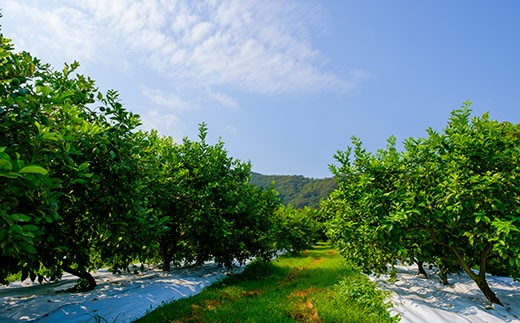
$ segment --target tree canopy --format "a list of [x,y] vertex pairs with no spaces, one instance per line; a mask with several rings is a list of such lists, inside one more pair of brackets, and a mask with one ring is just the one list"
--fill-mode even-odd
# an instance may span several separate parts
[[170,264],[197,263],[212,259],[227,266],[255,257],[269,260],[276,251],[285,247],[277,239],[277,234],[284,225],[276,212],[281,202],[272,187],[262,188],[250,184],[251,166],[229,156],[220,139],[214,146],[206,142],[208,128],[203,122],[200,126],[198,142],[186,138],[180,143],[155,131],[139,131],[140,117],[125,109],[114,90],[103,93],[96,88],[94,80],[76,73],[79,63],[67,64],[58,72],[26,52],[15,52],[11,41],[0,34],[0,191],[0,283],[8,283],[7,276],[21,272],[21,279],[53,280],[68,272],[81,278],[83,289],[95,288],[96,283],[89,272],[106,266],[117,272],[128,269],[130,263],[136,260],[142,262],[161,261],[165,270],[170,269]]
[[516,278],[520,273],[520,193],[520,126],[490,119],[488,113],[471,119],[470,103],[466,102],[461,109],[454,110],[444,131],[439,133],[429,128],[427,138],[408,138],[401,153],[396,148],[394,138],[390,138],[387,147],[374,154],[367,152],[358,138],[353,139],[353,147],[344,152],[340,151],[335,156],[341,166],[330,168],[339,180],[339,187],[323,205],[323,212],[328,216],[329,235],[340,247],[345,256],[358,264],[368,272],[386,272],[388,267],[400,262],[428,261],[439,265],[441,272],[447,273],[456,265],[460,266],[476,283],[490,302],[500,304],[499,299],[486,283],[485,272],[493,267]]

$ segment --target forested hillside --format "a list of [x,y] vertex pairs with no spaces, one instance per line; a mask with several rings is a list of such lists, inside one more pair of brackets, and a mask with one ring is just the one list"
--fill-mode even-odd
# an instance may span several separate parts
[[279,196],[284,204],[285,205],[291,204],[296,208],[302,208],[306,206],[313,207],[318,207],[321,199],[327,198],[330,193],[337,187],[336,180],[332,178],[319,179],[309,178],[299,175],[295,176],[285,175],[264,175],[253,172],[250,182],[261,187],[267,188],[274,182],[276,191],[279,192]]

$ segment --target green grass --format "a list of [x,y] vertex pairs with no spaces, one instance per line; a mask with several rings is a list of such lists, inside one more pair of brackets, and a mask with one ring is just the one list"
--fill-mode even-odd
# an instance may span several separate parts
[[6,281],[10,283],[14,282],[21,281],[22,274],[23,273],[19,272],[15,274],[11,274],[7,275],[6,280]]
[[246,267],[242,274],[232,276],[209,287],[199,294],[164,305],[144,317],[139,322],[314,322],[390,322],[395,320],[389,316],[385,302],[385,294],[375,289],[374,284],[352,267],[347,265],[343,258],[327,244],[322,243],[298,256],[283,256],[269,263],[255,262]]

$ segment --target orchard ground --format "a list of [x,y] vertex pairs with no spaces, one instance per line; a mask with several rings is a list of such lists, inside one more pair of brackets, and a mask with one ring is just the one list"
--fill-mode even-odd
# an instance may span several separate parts
[[398,266],[397,281],[393,282],[388,275],[382,275],[378,277],[371,276],[370,278],[378,282],[379,286],[392,292],[391,301],[394,306],[390,311],[401,314],[401,322],[407,323],[418,322],[501,322],[520,322],[520,281],[514,281],[513,278],[487,275],[487,279],[491,288],[495,291],[505,306],[491,305],[471,278],[465,272],[449,275],[449,285],[443,286],[434,270],[425,269],[429,275],[429,279],[417,274],[417,266]]
[[[148,270],[141,274],[136,275],[132,273],[113,274],[109,271],[102,269],[93,275],[99,285],[93,290],[81,293],[70,293],[64,291],[74,286],[78,278],[66,273],[59,282],[43,284],[33,283],[28,279],[22,283],[18,282],[5,286],[0,287],[0,322],[15,322],[28,321],[51,322],[93,322],[106,320],[110,322],[131,322],[143,316],[148,312],[166,302],[170,302],[176,299],[193,295],[215,282],[227,276],[228,272],[225,268],[217,267],[215,263],[209,262],[202,266],[178,269],[166,272],[155,269]],[[244,267],[237,267],[234,272],[240,272]]]
[[[130,322],[143,316],[163,303],[196,294],[209,285],[225,277],[229,273],[226,269],[217,267],[214,263],[207,263],[201,267],[184,268],[166,272],[150,269],[139,275],[129,274],[115,275],[105,270],[100,270],[94,275],[99,284],[93,291],[82,293],[57,293],[73,286],[77,278],[65,274],[62,281],[40,285],[27,281],[0,288],[0,322],[18,322],[35,320],[41,322],[94,322],[98,321],[119,322]],[[434,272],[430,270],[428,279],[416,275],[416,267],[398,267],[397,281],[391,281],[388,276],[372,277],[384,289],[391,290],[392,314],[401,314],[401,322],[520,322],[520,282],[504,277],[488,276],[489,283],[506,306],[490,305],[472,280],[464,273],[450,276],[450,285],[442,286]],[[234,272],[239,273],[243,268],[238,266]]]

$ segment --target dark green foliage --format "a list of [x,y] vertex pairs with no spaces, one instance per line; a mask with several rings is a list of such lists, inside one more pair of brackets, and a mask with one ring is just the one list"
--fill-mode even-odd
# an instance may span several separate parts
[[395,147],[395,139],[391,138],[387,147],[373,154],[366,151],[358,139],[353,139],[354,149],[350,148],[345,152],[338,152],[336,158],[341,166],[331,168],[340,182],[338,188],[322,206],[322,212],[328,220],[330,238],[338,244],[346,256],[369,272],[386,272],[387,264],[394,265],[398,261],[406,263],[425,261],[437,264],[441,270],[443,281],[456,265],[461,267],[475,282],[490,302],[501,304],[486,282],[485,274],[488,269],[515,277],[520,275],[519,241],[520,237],[520,218],[518,206],[520,202],[520,126],[488,119],[488,114],[470,120],[469,101],[462,108],[454,111],[444,131],[439,133],[429,129],[427,138],[410,139],[405,142],[405,151],[399,153]]
[[264,175],[256,173],[252,173],[251,183],[267,189],[274,181],[274,187],[277,192],[284,205],[292,205],[296,208],[312,207],[317,208],[319,207],[320,200],[327,198],[330,193],[337,187],[336,180],[332,178],[319,179],[309,178],[302,176],[274,175]]
[[119,102],[116,91],[109,91],[105,96],[95,88],[94,81],[81,75],[73,75],[79,63],[66,64],[62,71],[55,71],[27,53],[14,53],[9,41],[2,36],[2,60],[0,74],[0,140],[2,176],[0,184],[3,194],[0,201],[0,236],[2,240],[0,256],[8,266],[2,268],[1,277],[12,272],[22,271],[22,277],[37,277],[41,283],[43,276],[59,277],[64,270],[89,280],[91,288],[96,285],[88,271],[106,264],[117,270],[125,267],[131,260],[141,257],[143,250],[154,246],[154,237],[160,232],[157,221],[147,216],[136,156],[139,148],[132,130],[139,125],[139,117],[125,110]]
[[229,157],[222,142],[210,146],[206,141],[207,128],[205,124],[200,125],[199,142],[185,139],[180,145],[154,131],[148,133],[135,131],[140,124],[139,116],[125,110],[116,91],[100,92],[90,78],[75,73],[79,63],[68,64],[60,71],[55,71],[27,53],[15,53],[10,41],[0,35],[0,192],[0,283],[8,283],[7,278],[12,274],[20,274],[22,280],[29,278],[42,282],[44,277],[59,278],[64,271],[80,277],[86,289],[95,287],[96,283],[89,272],[108,265],[115,272],[127,269],[130,262],[162,259],[166,270],[171,261],[200,262],[213,259],[230,267],[233,259],[244,261],[252,256],[269,259],[275,251],[274,214],[280,203],[273,189],[264,189],[249,184],[250,165]]
[[312,246],[314,244],[322,237],[323,228],[321,223],[317,220],[318,211],[309,207],[302,209],[296,209],[290,205],[286,207],[280,207],[276,213],[276,228],[275,233],[277,245],[277,249],[282,250],[286,250],[292,254],[297,254]]
[[[168,230],[162,235],[160,240],[163,269],[168,270],[171,262],[201,262],[212,259],[229,267],[233,260],[244,261],[251,257],[261,257],[269,259],[274,252],[274,244],[271,232],[274,221],[273,214],[279,203],[274,191],[249,185],[250,165],[229,157],[222,142],[212,145],[206,142],[207,128],[203,123],[200,127],[198,143],[185,138],[182,143],[174,146],[167,144],[162,146],[163,151],[170,151],[167,158],[161,162],[163,168],[162,175],[157,180],[159,184],[167,180],[163,185],[158,186],[158,191],[153,194],[157,212],[169,218],[167,224]],[[168,140],[157,138],[153,132],[150,136],[156,141]]]

